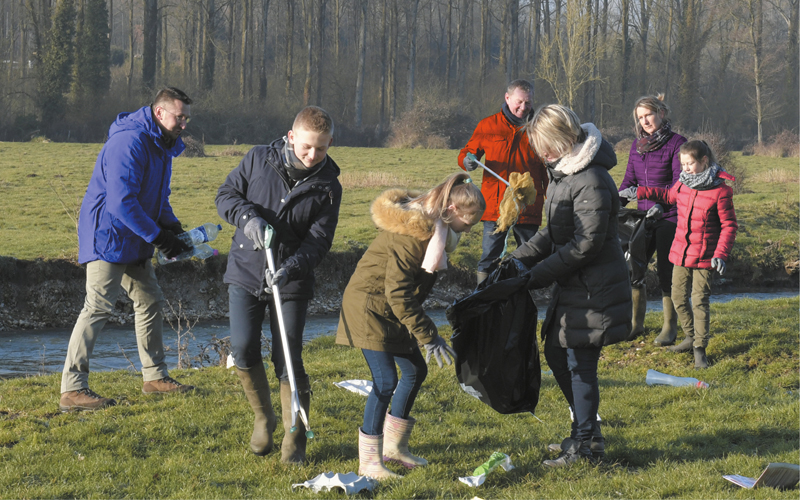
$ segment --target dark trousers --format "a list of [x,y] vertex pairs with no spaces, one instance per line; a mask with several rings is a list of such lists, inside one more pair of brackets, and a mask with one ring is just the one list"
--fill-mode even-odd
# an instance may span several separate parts
[[[419,350],[415,349],[409,354],[398,354],[362,349],[363,354],[366,360],[372,375],[373,389],[367,400],[362,428],[362,432],[369,435],[378,435],[383,434],[383,427],[386,413],[391,401],[391,416],[407,420],[420,388],[428,373],[427,366],[423,357]],[[401,369],[401,375],[399,382],[395,364]]]
[[544,342],[544,356],[561,390],[574,413],[571,437],[580,440],[587,440],[592,438],[599,405],[599,388],[597,372],[598,362],[602,347],[577,349],[563,348],[555,344],[552,336],[548,334]]
[[[493,234],[497,226],[496,221],[483,221],[482,254],[477,267],[478,272],[491,273],[496,266],[493,262],[500,257],[503,251],[508,231],[496,234]],[[518,247],[533,237],[538,230],[539,226],[530,224],[516,224],[512,229],[516,243]]]
[[671,297],[671,289],[673,269],[673,265],[669,260],[669,254],[675,235],[677,225],[673,222],[665,220],[659,220],[653,225],[651,238],[647,242],[647,262],[651,259],[654,253],[656,253],[657,274],[659,279],[659,283],[663,296]]
[[[272,295],[267,295],[263,301],[241,287],[231,284],[229,288],[229,304],[231,347],[232,353],[236,366],[243,369],[251,368],[262,362],[261,347],[262,325],[265,318],[266,308],[270,309],[270,329],[272,337],[272,354],[271,358],[276,375],[282,381],[288,381],[288,373],[285,362],[278,320]],[[282,302],[282,309],[291,359],[296,380],[301,380],[307,377],[302,360],[302,342],[308,304],[307,300]]]

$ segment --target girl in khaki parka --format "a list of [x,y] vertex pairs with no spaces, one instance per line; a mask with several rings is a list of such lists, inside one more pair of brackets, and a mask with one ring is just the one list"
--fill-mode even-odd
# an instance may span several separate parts
[[[408,449],[408,440],[416,420],[408,416],[417,394],[427,374],[426,361],[433,355],[441,368],[441,357],[450,365],[453,351],[439,335],[436,325],[423,311],[422,305],[437,277],[437,271],[446,268],[447,253],[455,249],[461,233],[467,232],[480,220],[486,205],[480,191],[472,182],[468,174],[462,172],[449,176],[444,182],[422,195],[405,189],[389,189],[379,196],[371,206],[372,219],[380,231],[359,262],[344,293],[336,343],[361,348],[372,375],[373,389],[366,403],[363,425],[359,430],[359,474],[379,479],[401,477],[384,467],[384,460],[397,462],[409,469],[428,464],[426,460],[411,454]],[[428,359],[423,359],[418,344],[425,345]],[[396,365],[400,367],[402,376],[398,381]]]

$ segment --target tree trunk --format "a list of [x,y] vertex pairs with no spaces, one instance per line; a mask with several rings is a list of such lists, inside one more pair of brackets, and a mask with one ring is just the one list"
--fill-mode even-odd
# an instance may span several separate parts
[[755,99],[756,111],[757,133],[757,141],[760,146],[763,141],[763,114],[762,97],[763,79],[762,60],[761,56],[762,52],[763,18],[763,0],[748,0],[749,17],[749,31],[753,50],[754,66]]
[[155,85],[156,56],[157,42],[158,20],[158,0],[144,0],[143,42],[142,67],[142,87],[146,93],[151,93]]
[[407,86],[406,109],[409,110],[413,109],[416,65],[417,21],[417,16],[419,4],[419,0],[410,0],[410,10],[407,16],[407,29],[409,34],[408,65]]
[[397,73],[399,45],[399,12],[397,0],[391,0],[392,5],[390,25],[390,35],[389,46],[390,50],[389,65],[389,73],[388,82],[390,105],[390,121],[394,121],[396,117],[397,107]]
[[621,66],[620,77],[620,102],[625,110],[627,105],[627,94],[629,89],[631,52],[632,44],[630,36],[630,0],[621,0],[621,25],[622,37],[621,58],[620,62]]
[[294,30],[293,26],[294,18],[294,0],[287,0],[286,34],[286,56],[285,79],[285,96],[288,100],[291,90],[292,72],[293,58],[293,38]]
[[268,35],[268,13],[270,0],[262,0],[262,37],[261,58],[261,62],[259,74],[259,99],[262,101],[266,100],[267,96],[267,91],[268,81],[267,77],[268,55],[268,48],[269,44]]
[[242,5],[242,22],[241,26],[242,34],[240,54],[240,74],[239,97],[243,103],[248,97],[247,79],[248,47],[248,42],[251,36],[250,27],[250,23],[252,7],[252,0],[243,0]]
[[379,92],[379,112],[376,137],[381,138],[383,134],[385,118],[386,98],[387,49],[388,21],[388,2],[384,2],[382,7],[381,16],[380,54],[380,81],[378,90]]
[[306,45],[307,49],[306,56],[306,73],[303,90],[303,107],[308,106],[310,99],[313,64],[313,56],[315,49],[314,38],[315,40],[314,13],[314,4],[317,0],[310,0],[303,3],[304,7],[305,33]]
[[489,0],[482,0],[481,7],[481,30],[480,53],[480,67],[479,86],[481,91],[483,91],[488,70],[488,66],[490,58],[490,35],[491,25],[489,9]]
[[317,84],[316,89],[316,104],[321,107],[323,106],[323,87],[322,83],[324,79],[324,69],[326,40],[325,38],[326,4],[327,0],[317,0],[318,12],[317,16],[318,34],[318,50],[315,51],[316,77]]
[[129,0],[129,70],[127,74],[127,97],[130,98],[132,90],[132,80],[134,68],[134,42],[135,44],[133,15],[134,13],[134,0]]
[[798,94],[800,94],[800,88],[798,75],[800,72],[800,50],[798,50],[798,35],[800,11],[798,4],[798,0],[788,0],[790,10],[788,26],[787,54],[785,96],[786,108],[788,115],[788,122],[792,127],[798,123]]
[[216,7],[215,0],[205,0],[205,33],[203,49],[203,68],[201,82],[201,89],[208,91],[213,90],[216,55],[215,37],[216,29]]
[[368,0],[360,0],[359,11],[359,33],[358,56],[358,64],[356,85],[355,108],[355,126],[356,130],[362,130],[363,97],[366,61],[367,1]]

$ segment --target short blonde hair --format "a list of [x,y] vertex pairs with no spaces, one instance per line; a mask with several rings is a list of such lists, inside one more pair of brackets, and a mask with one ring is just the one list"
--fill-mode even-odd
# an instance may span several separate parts
[[334,127],[332,117],[323,109],[316,106],[307,106],[298,113],[293,123],[292,129],[295,130],[302,128],[312,132],[333,134]]
[[662,114],[661,119],[666,122],[671,109],[663,101],[665,96],[662,92],[654,96],[644,96],[639,98],[636,102],[633,109],[634,131],[638,138],[643,132],[637,114],[637,109],[640,107],[647,109],[656,114]]
[[553,153],[557,154],[560,159],[572,151],[574,145],[585,141],[586,135],[580,125],[579,117],[570,109],[558,104],[543,105],[537,110],[534,116],[525,126],[529,141],[538,155]]

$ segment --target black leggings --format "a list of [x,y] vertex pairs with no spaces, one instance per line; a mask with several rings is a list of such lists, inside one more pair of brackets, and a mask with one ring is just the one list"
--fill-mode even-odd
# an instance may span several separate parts
[[669,255],[672,244],[674,240],[677,224],[667,220],[658,220],[653,226],[651,236],[647,242],[647,261],[649,262],[655,252],[657,253],[656,260],[657,270],[662,296],[671,296],[671,287],[672,281],[673,265],[669,260]]

